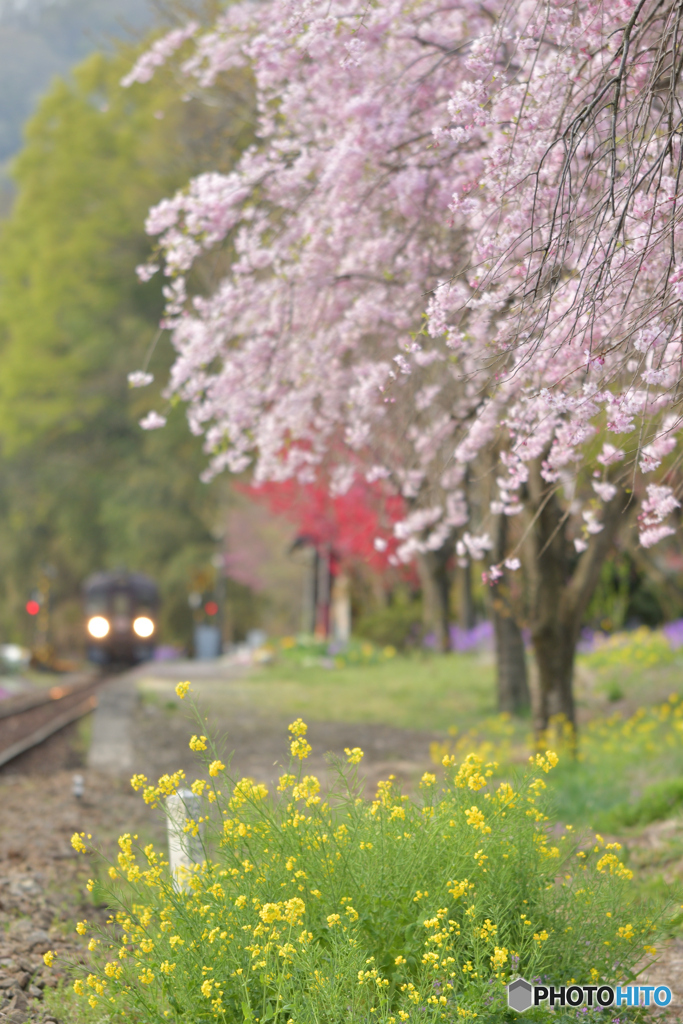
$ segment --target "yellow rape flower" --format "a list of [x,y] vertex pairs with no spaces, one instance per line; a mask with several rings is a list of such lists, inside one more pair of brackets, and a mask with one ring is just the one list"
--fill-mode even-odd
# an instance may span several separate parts
[[272,923],[283,918],[283,912],[282,904],[278,903],[266,903],[260,911],[259,915],[265,923]]
[[144,984],[151,984],[154,980],[154,974],[150,968],[145,968],[139,976],[139,980]]
[[213,981],[210,979],[206,979],[203,983],[201,987],[201,991],[205,998],[210,998],[212,990],[213,985]]
[[220,759],[215,759],[209,766],[209,774],[213,777],[217,776],[219,772],[225,770],[225,766]]
[[291,757],[297,757],[301,760],[307,759],[313,748],[310,745],[304,738],[300,736],[293,740],[290,745]]
[[331,914],[327,916],[327,922],[330,929],[340,922],[341,919],[339,914]]
[[86,833],[74,833],[71,838],[71,844],[74,849],[78,852],[83,853],[87,852],[83,839]]
[[54,951],[49,950],[43,955],[43,959],[46,966],[50,967],[54,961],[55,955]]
[[293,789],[292,796],[294,800],[305,800],[308,806],[319,803],[321,799],[317,795],[320,790],[320,784],[318,778],[312,775],[306,775],[299,784],[295,785]]
[[468,878],[460,882],[454,880],[447,883],[448,887],[448,891],[454,899],[457,899],[464,894],[470,889],[473,888],[473,884],[468,882]]
[[164,961],[160,967],[161,972],[167,975],[171,974],[175,970],[176,964],[174,963],[169,963],[168,961]]
[[73,982],[73,989],[76,994],[81,996],[85,994],[84,986],[82,980],[78,979]]
[[130,781],[132,787],[136,792],[145,785],[148,781],[145,775],[141,774],[134,774]]
[[558,756],[553,750],[546,750],[545,757],[539,753],[536,758],[530,757],[529,762],[542,769],[546,774],[554,767],[558,764],[559,760]]
[[296,925],[305,912],[305,905],[303,900],[298,897],[295,897],[285,902],[285,919],[292,925]]
[[358,747],[350,748],[346,747],[344,751],[347,756],[348,763],[355,765],[361,761],[364,755],[362,749]]
[[595,866],[599,872],[609,871],[609,874],[628,880],[633,879],[633,872],[622,864],[614,853],[610,852],[602,856]]
[[307,726],[300,717],[288,726],[288,730],[292,733],[293,736],[298,737],[305,736],[307,732]]
[[192,750],[197,752],[206,750],[207,748],[206,741],[207,737],[203,735],[201,736],[193,735],[189,742],[189,746]]
[[467,787],[476,792],[487,784],[486,777],[482,774],[480,770],[483,764],[483,759],[478,755],[474,753],[469,753],[461,764],[454,781],[456,786],[459,788]]
[[436,777],[433,773],[425,772],[422,777],[420,783],[420,788],[430,787],[436,784]]
[[87,930],[87,922],[88,921],[85,920],[77,922],[76,927],[76,932],[80,935],[84,935]]
[[180,699],[184,699],[190,689],[191,682],[187,681],[178,683],[175,689],[176,694]]
[[465,810],[465,813],[468,824],[475,829],[481,830],[483,834],[489,834],[491,831],[491,827],[486,825],[485,818],[481,810],[475,806],[473,806]]
[[501,971],[508,959],[508,950],[504,947],[494,947],[494,953],[490,958],[491,965],[494,971]]

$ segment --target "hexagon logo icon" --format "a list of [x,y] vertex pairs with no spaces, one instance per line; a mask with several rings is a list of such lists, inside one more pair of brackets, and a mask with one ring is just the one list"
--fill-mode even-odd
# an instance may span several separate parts
[[507,986],[508,990],[508,1007],[520,1013],[526,1011],[531,1007],[533,1002],[532,995],[533,990],[531,984],[522,978],[518,978]]

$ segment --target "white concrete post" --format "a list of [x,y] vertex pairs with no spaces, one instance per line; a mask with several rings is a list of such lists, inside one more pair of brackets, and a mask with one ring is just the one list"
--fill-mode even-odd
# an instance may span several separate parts
[[[176,889],[182,891],[189,891],[189,876],[192,872],[192,865],[202,863],[205,858],[202,843],[202,826],[198,821],[201,810],[201,799],[188,789],[181,789],[166,799],[169,854],[169,865]],[[188,818],[198,823],[199,831],[197,835],[184,831]]]

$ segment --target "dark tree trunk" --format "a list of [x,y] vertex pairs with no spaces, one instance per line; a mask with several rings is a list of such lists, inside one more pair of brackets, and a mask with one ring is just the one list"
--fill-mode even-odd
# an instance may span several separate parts
[[498,711],[514,715],[522,714],[529,709],[530,701],[527,674],[526,657],[521,629],[512,614],[494,610],[493,618],[496,652]]
[[471,563],[468,561],[466,565],[458,566],[456,572],[458,623],[459,627],[463,630],[469,630],[473,628],[475,624],[474,608],[472,594],[472,590]]
[[[496,657],[498,711],[515,715],[525,713],[530,705],[526,658],[523,636],[510,599],[510,587],[506,573],[491,592],[491,610],[494,628]],[[509,518],[499,514],[496,531],[496,541],[493,560],[498,563],[502,562],[506,554]]]
[[532,639],[537,667],[537,691],[534,695],[534,723],[539,739],[558,715],[575,730],[576,716],[572,682],[576,647],[584,614],[597,585],[601,567],[611,548],[617,533],[626,520],[624,491],[619,488],[614,498],[603,506],[602,517],[603,529],[590,537],[587,550],[576,561],[566,533],[567,517],[556,498],[552,486],[542,480],[539,462],[531,468],[528,485],[532,520],[527,536],[526,554]]
[[436,635],[436,649],[441,652],[450,651],[450,598],[451,576],[449,565],[452,555],[452,545],[448,545],[438,551],[422,553],[418,558],[418,568],[422,586],[425,627]]

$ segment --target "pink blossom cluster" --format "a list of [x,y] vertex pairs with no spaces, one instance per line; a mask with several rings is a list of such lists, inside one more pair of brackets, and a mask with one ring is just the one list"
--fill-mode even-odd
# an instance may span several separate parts
[[129,73],[122,80],[121,84],[125,87],[130,87],[134,82],[143,83],[150,81],[157,69],[166,63],[171,56],[190,38],[197,32],[199,26],[196,21],[191,21],[185,26],[168,33],[153,43],[151,47],[141,55]]
[[[463,530],[470,522],[466,481],[469,466],[497,453],[492,514],[522,512],[530,464],[540,459],[545,483],[572,500],[578,552],[601,530],[600,507],[615,495],[614,475],[662,473],[682,424],[675,410],[681,378],[682,232],[678,208],[683,150],[666,101],[666,71],[680,59],[675,5],[643,0],[480,2],[473,0],[367,5],[356,0],[270,0],[231,5],[208,32],[166,36],[128,77],[139,81],[191,34],[195,50],[183,69],[207,87],[226,69],[249,66],[257,84],[258,140],[230,174],[205,173],[150,212],[147,230],[158,238],[160,260],[168,277],[166,318],[177,354],[169,389],[188,403],[191,429],[205,436],[213,472],[252,469],[255,480],[314,479],[321,464],[331,465],[335,491],[342,494],[358,476],[387,481],[405,498],[409,512],[396,526],[400,559],[438,548],[457,534],[459,559],[482,558],[492,545],[483,525],[479,536]],[[640,523],[641,542],[647,546],[673,531],[664,521],[678,505],[669,482],[648,485]],[[235,255],[229,272],[208,295],[186,295],[185,276],[208,249],[229,244]],[[594,471],[592,491],[580,499],[576,481]]]

